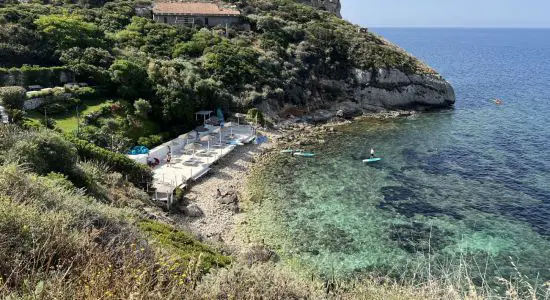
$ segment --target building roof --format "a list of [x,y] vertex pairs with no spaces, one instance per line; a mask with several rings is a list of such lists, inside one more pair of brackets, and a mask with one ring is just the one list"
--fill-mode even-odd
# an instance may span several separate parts
[[171,3],[163,2],[156,2],[153,8],[153,14],[180,15],[192,15],[215,16],[240,16],[240,12],[238,10],[220,6],[214,3],[208,2],[175,2]]

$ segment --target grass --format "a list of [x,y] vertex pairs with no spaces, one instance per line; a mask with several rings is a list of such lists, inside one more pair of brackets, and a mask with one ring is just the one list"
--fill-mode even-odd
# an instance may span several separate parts
[[[134,222],[140,219],[138,210],[125,207],[118,208],[85,195],[61,176],[37,176],[15,165],[0,166],[0,248],[0,299],[178,299],[190,293],[192,288],[211,266],[228,264],[231,260],[184,233],[161,223],[150,221]],[[121,177],[104,174],[96,174],[89,176],[106,189],[112,203],[116,202],[117,195],[124,192],[128,198],[136,193],[120,188]],[[89,168],[83,168],[84,173],[89,173]],[[149,238],[156,243],[148,243]]]
[[201,256],[201,269],[205,272],[214,267],[223,267],[229,265],[231,262],[231,258],[223,255],[213,250],[208,246],[197,241],[191,236],[168,225],[153,221],[140,221],[138,227],[150,236],[154,242],[158,243],[159,245],[177,255],[178,258],[187,262],[197,257]]
[[[78,126],[78,120],[76,110],[71,110],[67,113],[63,114],[47,116],[53,119],[56,123],[56,127],[60,129],[64,132],[70,133],[76,130]],[[94,112],[99,111],[103,107],[112,103],[112,100],[97,99],[85,101],[79,108],[79,112],[81,120],[84,115]],[[27,116],[31,119],[38,121],[43,120],[44,116],[45,115],[35,110],[31,111],[27,112]]]

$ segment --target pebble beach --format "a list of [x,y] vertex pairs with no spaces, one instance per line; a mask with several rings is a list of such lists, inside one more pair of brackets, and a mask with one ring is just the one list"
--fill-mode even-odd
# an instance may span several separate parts
[[[217,163],[211,166],[211,170],[208,175],[202,178],[188,188],[185,194],[188,206],[198,207],[202,212],[202,216],[192,217],[180,212],[175,213],[171,216],[177,224],[198,236],[204,240],[223,243],[230,248],[239,249],[241,244],[235,233],[236,226],[244,221],[244,215],[240,210],[240,202],[245,191],[247,177],[251,167],[255,161],[254,157],[275,146],[271,137],[269,142],[260,145],[252,144],[242,146],[237,148]],[[222,194],[233,192],[237,194],[238,200],[236,204],[227,204],[221,203],[217,196],[218,187]]]

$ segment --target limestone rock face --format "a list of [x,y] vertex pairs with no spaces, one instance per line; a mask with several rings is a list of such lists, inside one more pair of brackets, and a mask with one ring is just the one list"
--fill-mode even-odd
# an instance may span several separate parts
[[324,94],[322,90],[316,92],[307,99],[305,104],[284,104],[274,101],[267,101],[257,107],[275,119],[285,118],[284,112],[290,109],[306,111],[300,119],[316,123],[320,123],[328,121],[335,117],[342,118],[351,118],[365,113],[378,112],[407,111],[421,111],[435,109],[451,108],[455,102],[455,95],[454,90],[450,83],[437,74],[408,74],[396,69],[385,69],[365,70],[355,69],[347,80],[323,80],[323,86],[339,91],[339,95],[330,97]]
[[435,74],[418,74],[408,75],[396,69],[382,69],[365,71],[356,69],[354,73],[355,81],[352,88],[352,96],[355,101],[363,110],[372,111],[399,109],[405,109],[442,108],[451,107],[455,102],[455,97],[454,90],[450,84],[440,76]]

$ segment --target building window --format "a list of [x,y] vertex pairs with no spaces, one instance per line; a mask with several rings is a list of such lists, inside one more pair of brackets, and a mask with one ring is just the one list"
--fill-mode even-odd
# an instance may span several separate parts
[[205,17],[205,22],[204,20],[205,24],[205,25],[209,25],[209,21],[208,17]]
[[169,23],[167,21],[167,17],[165,17],[163,18],[164,22],[165,23]]

